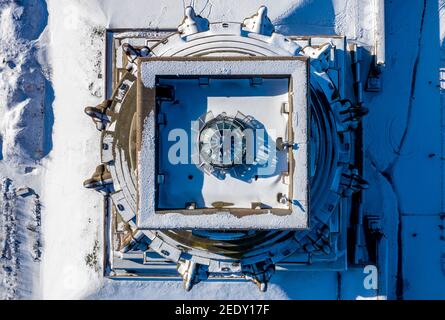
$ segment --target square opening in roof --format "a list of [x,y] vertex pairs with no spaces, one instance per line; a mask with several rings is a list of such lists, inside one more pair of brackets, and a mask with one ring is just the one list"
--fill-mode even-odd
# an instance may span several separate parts
[[[202,120],[203,124],[215,122],[224,113],[227,119],[238,119],[242,124],[245,118],[254,120],[263,130],[261,137],[267,143],[269,148],[273,147],[278,137],[287,137],[289,115],[283,111],[283,106],[289,103],[289,78],[265,78],[252,86],[252,78],[186,78],[170,78],[160,77],[157,84],[163,88],[170,88],[174,93],[174,100],[160,102],[158,110],[157,169],[158,174],[163,176],[163,181],[158,186],[156,210],[174,209],[182,210],[192,205],[197,209],[211,209],[217,207],[225,207],[235,209],[251,209],[254,203],[261,208],[289,209],[289,204],[277,202],[277,194],[288,194],[290,188],[278,178],[289,171],[287,150],[273,150],[276,154],[266,162],[256,161],[249,165],[233,166],[222,170],[218,167],[209,172],[200,166],[200,162],[194,163],[191,144],[196,142],[199,135],[193,132],[193,123]],[[224,124],[228,128],[232,121],[225,121],[215,125],[222,129]]]

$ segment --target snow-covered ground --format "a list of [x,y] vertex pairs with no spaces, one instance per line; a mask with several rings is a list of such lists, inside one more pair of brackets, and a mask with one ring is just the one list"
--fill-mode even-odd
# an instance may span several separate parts
[[[49,69],[46,63],[45,52],[40,46],[39,39],[46,27],[45,8],[40,1],[27,1],[27,6],[20,6],[12,1],[0,1],[0,8],[0,173],[0,251],[0,298],[15,298],[29,297],[40,291],[39,280],[39,271],[41,256],[42,237],[41,230],[41,206],[39,192],[41,188],[42,159],[47,156],[51,148],[52,109],[51,104],[53,94],[49,80]],[[31,189],[21,189],[25,186]]]
[[[175,28],[182,19],[184,3],[189,4],[190,0],[128,0],[28,0],[18,1],[0,0],[0,250],[0,298],[113,298],[155,298],[254,299],[355,298],[372,294],[364,292],[360,280],[363,276],[362,270],[353,270],[340,274],[329,272],[277,273],[266,293],[259,292],[253,284],[241,282],[230,283],[212,282],[199,283],[189,294],[184,291],[181,282],[135,281],[114,281],[103,279],[101,267],[102,249],[102,205],[98,195],[81,187],[83,180],[91,174],[99,161],[99,134],[83,112],[86,105],[95,105],[104,99],[104,53],[106,28]],[[365,101],[371,112],[364,123],[367,168],[365,178],[370,181],[371,189],[365,193],[365,211],[372,213],[384,213],[386,225],[393,227],[395,236],[388,240],[392,249],[402,245],[388,259],[394,285],[393,294],[409,298],[445,298],[444,165],[443,135],[445,108],[440,94],[439,69],[445,67],[445,1],[427,0],[410,1],[395,0],[387,2],[386,42],[387,56],[383,77],[383,91],[378,94],[366,94]],[[372,24],[366,0],[194,0],[195,9],[211,21],[241,21],[263,4],[269,7],[269,15],[280,31],[287,34],[341,34],[365,44],[372,43]],[[28,195],[20,196],[19,188],[24,186],[32,188]],[[403,276],[403,281],[395,281],[396,271]],[[42,259],[37,256],[42,247]]]

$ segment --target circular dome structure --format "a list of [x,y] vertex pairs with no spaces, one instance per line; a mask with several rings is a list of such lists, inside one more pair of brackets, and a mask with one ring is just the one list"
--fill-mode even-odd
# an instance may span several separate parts
[[218,169],[227,170],[241,164],[245,164],[246,146],[246,140],[243,132],[246,128],[244,124],[238,120],[227,116],[223,114],[219,114],[215,119],[208,121],[201,130],[199,136],[199,145],[200,155],[205,162],[211,166]]
[[[129,252],[142,252],[145,258],[155,252],[165,259],[177,264],[179,274],[183,277],[186,289],[190,289],[196,283],[209,277],[243,277],[253,281],[264,291],[277,263],[297,252],[309,255],[328,254],[334,249],[330,232],[332,224],[330,218],[343,197],[349,195],[351,190],[358,190],[364,185],[354,168],[354,133],[352,129],[357,125],[358,117],[347,117],[344,112],[350,110],[349,102],[344,100],[329,72],[332,46],[326,43],[304,49],[292,40],[275,32],[263,6],[258,13],[241,23],[210,23],[205,19],[195,15],[192,9],[187,9],[184,21],[177,31],[148,49],[148,57],[211,57],[216,59],[230,56],[259,57],[304,56],[309,55],[311,60],[310,77],[310,185],[311,203],[309,228],[303,230],[143,230],[137,227],[138,206],[137,201],[137,177],[139,168],[137,161],[137,109],[136,105],[138,68],[137,57],[142,55],[140,49],[129,50],[128,71],[122,78],[109,102],[87,111],[102,127],[98,126],[102,131],[102,162],[112,181],[111,186],[102,174],[92,178],[95,182],[94,187],[110,194],[113,203],[111,215],[115,216],[117,223],[124,226],[126,236],[114,238],[113,255],[122,259]],[[242,141],[245,124],[232,117],[220,115],[204,124],[199,134],[200,153],[205,162],[219,170],[228,170],[243,160],[246,148],[242,143],[240,150],[233,150],[234,143],[229,143],[230,149],[225,149],[222,130],[229,129]],[[132,268],[117,268],[117,261],[112,272],[137,276],[141,276]],[[166,99],[175,100],[168,91],[162,95]],[[229,161],[220,161],[229,153]],[[219,207],[228,205],[223,203]]]

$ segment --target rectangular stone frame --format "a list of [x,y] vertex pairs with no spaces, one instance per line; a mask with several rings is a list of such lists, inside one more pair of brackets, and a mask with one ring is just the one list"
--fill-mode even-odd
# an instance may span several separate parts
[[[295,230],[308,228],[310,190],[309,185],[309,121],[310,117],[309,64],[306,57],[284,57],[154,57],[138,59],[137,106],[137,155],[138,169],[137,224],[139,229],[216,229],[223,230],[232,229]],[[289,93],[289,140],[298,145],[296,149],[289,148],[289,192],[293,200],[289,205],[289,209],[253,209],[217,208],[186,210],[170,210],[156,211],[156,155],[156,80],[159,76],[260,77],[286,77],[290,78]],[[140,157],[147,163],[152,163],[152,166],[141,165]]]

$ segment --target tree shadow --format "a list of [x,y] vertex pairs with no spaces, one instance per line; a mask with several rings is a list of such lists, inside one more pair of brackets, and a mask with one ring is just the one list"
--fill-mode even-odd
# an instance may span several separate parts
[[310,0],[295,5],[285,12],[274,21],[273,22],[278,32],[285,35],[335,35],[335,13],[332,1],[321,0]]

